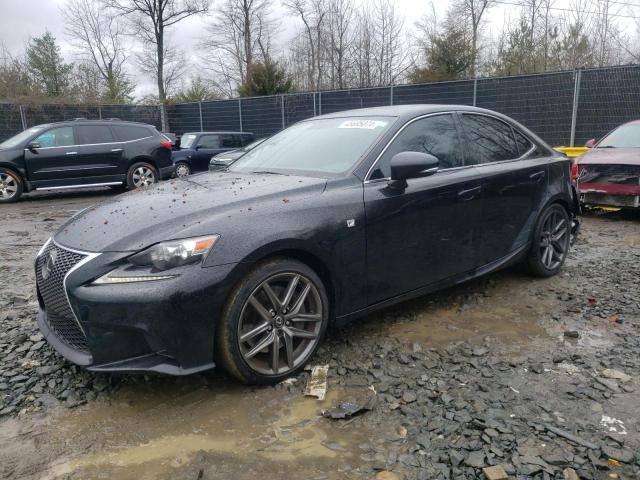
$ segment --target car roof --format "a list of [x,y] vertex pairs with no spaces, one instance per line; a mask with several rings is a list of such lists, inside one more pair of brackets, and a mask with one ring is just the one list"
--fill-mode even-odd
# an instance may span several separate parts
[[313,118],[335,118],[351,116],[382,116],[411,118],[417,116],[445,111],[464,111],[478,113],[486,113],[488,114],[502,116],[496,112],[480,108],[463,105],[435,104],[413,104],[407,105],[382,106],[348,110],[323,115]]
[[36,125],[28,128],[47,128],[56,126],[89,125],[125,125],[147,127],[155,128],[155,126],[146,123],[129,121],[114,119],[94,119],[90,120],[86,119],[75,119],[71,120],[67,120],[58,122],[53,122],[45,124]]
[[210,134],[226,134],[247,135],[255,135],[251,132],[229,131],[205,131],[201,132],[186,132],[181,135],[191,135]]

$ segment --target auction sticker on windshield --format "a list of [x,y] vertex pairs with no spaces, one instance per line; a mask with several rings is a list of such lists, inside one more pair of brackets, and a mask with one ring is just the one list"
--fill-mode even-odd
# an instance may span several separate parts
[[388,122],[376,120],[349,120],[342,123],[338,128],[355,129],[374,129],[384,127],[388,124]]

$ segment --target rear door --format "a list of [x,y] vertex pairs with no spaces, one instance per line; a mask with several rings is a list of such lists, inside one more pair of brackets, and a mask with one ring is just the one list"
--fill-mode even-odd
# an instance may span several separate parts
[[60,181],[68,178],[72,178],[77,174],[79,166],[78,151],[74,135],[74,130],[72,126],[64,126],[49,129],[38,136],[31,142],[36,143],[40,146],[33,150],[25,149],[25,160],[29,178],[35,182],[46,181],[51,185],[55,181]]
[[78,145],[77,151],[78,163],[81,164],[82,176],[91,177],[98,177],[118,174],[118,168],[123,154],[123,150],[122,146],[116,143],[116,139],[109,125],[84,125],[78,124],[75,128],[76,141]]
[[468,160],[475,165],[483,181],[481,200],[482,205],[481,240],[478,244],[478,266],[482,266],[506,257],[528,242],[546,189],[548,172],[548,160],[525,134],[501,119],[490,115],[465,113],[460,116],[466,142]]
[[[475,265],[475,248],[474,235],[479,218],[479,205],[480,183],[476,169],[464,165],[461,141],[456,123],[451,113],[428,116],[410,121],[397,135],[378,160],[364,185],[364,194],[367,229],[367,263],[369,290],[369,303],[373,304],[467,271]],[[407,188],[402,191],[388,187],[389,165],[392,156],[402,151],[419,151],[435,155],[440,161],[440,171],[428,177],[409,179]]]

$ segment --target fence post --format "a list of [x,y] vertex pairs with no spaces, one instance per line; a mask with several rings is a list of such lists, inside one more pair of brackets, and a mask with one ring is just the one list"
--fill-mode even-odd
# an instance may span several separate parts
[[204,131],[203,126],[202,106],[202,102],[200,101],[198,102],[199,110],[200,129],[201,132]]
[[26,130],[27,128],[26,117],[22,104],[21,106],[20,104],[19,109],[21,120],[21,122],[23,130]]
[[100,103],[98,106],[98,112],[100,121],[102,118],[102,111]]
[[394,104],[394,85],[391,85],[390,88],[390,105],[393,106]]
[[239,124],[240,132],[243,132],[243,128],[242,111],[241,98],[238,98],[238,102],[239,120]]
[[281,99],[281,108],[282,124],[282,128],[285,129],[285,112],[284,95],[282,94],[280,95]]
[[313,107],[314,111],[313,115],[316,116],[317,116],[316,107],[316,92],[314,92],[313,95]]
[[319,102],[318,100],[319,106],[318,105],[319,110],[319,115],[322,115],[322,92],[320,91],[318,92],[319,98]]
[[474,107],[477,106],[477,78],[474,78],[473,89],[473,105]]
[[575,137],[576,129],[579,98],[581,83],[581,70],[579,69],[575,71],[575,79],[574,90],[573,103],[572,116],[570,138],[570,147],[575,147]]

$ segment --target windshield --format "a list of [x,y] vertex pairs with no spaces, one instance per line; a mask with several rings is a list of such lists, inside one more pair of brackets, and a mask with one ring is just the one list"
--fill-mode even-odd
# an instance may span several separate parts
[[180,148],[183,149],[190,149],[196,139],[197,135],[193,134],[186,134],[181,137]]
[[336,176],[353,168],[367,151],[387,129],[394,119],[389,117],[345,117],[341,118],[319,119],[301,122],[268,139],[235,162],[229,171],[242,172],[261,172],[291,174],[314,174]]
[[612,132],[597,145],[597,148],[640,148],[640,123],[634,123],[621,126]]
[[8,149],[9,148],[13,148],[19,146],[30,138],[34,135],[42,131],[44,127],[33,127],[18,134],[6,140],[0,144],[0,148]]

